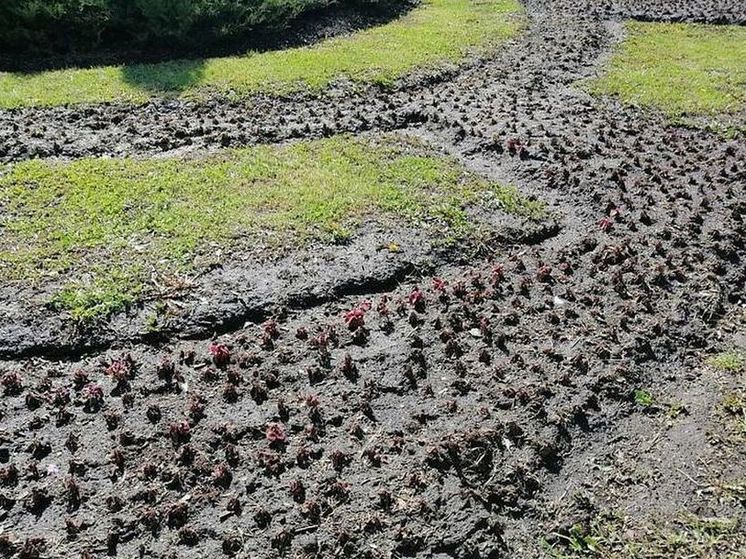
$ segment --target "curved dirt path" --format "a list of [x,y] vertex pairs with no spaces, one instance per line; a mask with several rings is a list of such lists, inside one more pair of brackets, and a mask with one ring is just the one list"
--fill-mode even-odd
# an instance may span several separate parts
[[[0,112],[0,162],[11,162],[30,158],[141,155],[166,154],[198,149],[216,149],[300,138],[315,138],[343,132],[356,133],[368,130],[387,131],[419,124],[434,117],[421,114],[420,100],[430,94],[437,96],[442,84],[447,88],[453,74],[469,76],[474,73],[474,63],[467,61],[465,75],[453,68],[433,73],[421,72],[401,81],[393,91],[357,84],[339,83],[318,95],[298,94],[281,97],[259,95],[243,101],[228,101],[219,98],[206,102],[155,99],[147,104],[136,106],[113,104],[74,107],[28,108]],[[657,0],[636,1],[607,0],[600,2],[528,1],[527,6],[532,18],[528,44],[524,37],[507,46],[510,53],[547,56],[544,60],[532,60],[517,82],[509,74],[505,80],[515,86],[515,91],[532,91],[535,85],[558,83],[569,85],[595,62],[609,36],[605,31],[596,29],[601,21],[632,16],[639,19],[744,23],[744,7],[736,0],[683,0],[675,5]],[[573,30],[549,45],[532,44],[530,38],[542,33],[541,27],[567,22]],[[484,68],[514,72],[499,53],[497,60],[490,58],[475,66],[477,72]],[[467,106],[462,108],[473,118],[479,116]],[[576,51],[572,58],[568,57],[565,48]],[[533,78],[525,79],[531,71],[540,73]],[[540,86],[533,94],[546,90]]]
[[[557,217],[557,229],[517,244],[506,236],[484,248],[489,257],[442,256],[427,273],[409,268],[376,276],[332,297],[272,307],[273,297],[299,290],[307,278],[267,288],[265,314],[251,315],[225,297],[259,269],[218,271],[222,294],[201,287],[194,297],[216,312],[191,334],[202,339],[123,344],[115,331],[107,341],[117,348],[73,358],[2,362],[0,369],[21,374],[23,391],[6,390],[0,453],[18,471],[3,488],[2,521],[12,535],[11,548],[43,544],[26,538],[47,538],[45,557],[70,557],[81,553],[191,557],[214,556],[487,557],[544,557],[539,539],[594,520],[611,507],[647,523],[652,512],[673,518],[684,509],[706,516],[743,516],[738,501],[712,498],[701,487],[734,483],[746,474],[742,443],[729,443],[730,422],[719,415],[722,399],[739,381],[702,366],[703,354],[744,344],[746,142],[671,125],[660,115],[589,97],[572,84],[593,74],[622,30],[610,17],[620,8],[607,2],[529,1],[530,30],[494,56],[443,80],[384,94],[372,90],[362,94],[386,123],[368,122],[374,129],[400,128],[460,157],[467,166],[550,200]],[[693,20],[720,7],[738,21],[738,3],[681,2]],[[138,148],[125,133],[101,151],[152,154],[160,149],[148,139]],[[221,320],[230,363],[212,359],[206,338]],[[374,308],[364,312],[366,330],[346,328],[342,314],[369,296]],[[177,106],[171,123],[154,124],[158,135],[193,118],[195,107]],[[80,133],[116,137],[116,130],[85,127],[111,108],[80,120]],[[267,441],[267,424],[283,423],[288,441]],[[648,389],[657,402],[643,413],[633,394]],[[331,118],[322,99],[293,106]],[[201,320],[197,310],[187,312],[175,332],[187,331]],[[233,134],[229,113],[240,108],[216,108],[218,122]],[[87,381],[103,386],[102,410],[90,397]],[[65,109],[24,114],[60,118]],[[649,18],[665,17],[651,0]],[[280,324],[256,324],[273,313]],[[687,411],[668,416],[675,403]],[[361,111],[348,100],[341,110]],[[444,291],[431,272],[448,281]]]

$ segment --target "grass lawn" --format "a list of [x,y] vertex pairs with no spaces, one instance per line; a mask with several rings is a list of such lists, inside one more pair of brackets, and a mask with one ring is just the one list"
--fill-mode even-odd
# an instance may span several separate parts
[[143,102],[154,96],[198,97],[214,93],[232,96],[241,96],[259,92],[281,93],[306,88],[316,90],[343,76],[356,81],[388,84],[414,69],[460,59],[470,50],[491,48],[521,29],[520,4],[515,0],[424,0],[423,5],[394,22],[347,36],[332,39],[313,46],[262,53],[251,53],[241,56],[124,66],[109,66],[84,69],[69,69],[31,74],[0,73],[0,108],[111,102]]
[[724,114],[746,110],[746,27],[713,25],[628,22],[626,26],[628,35],[612,59],[604,75],[590,85],[594,93],[616,95],[626,102],[659,108],[671,117]]
[[152,274],[195,270],[198,262],[229,257],[230,249],[300,243],[315,238],[339,242],[347,239],[359,221],[369,215],[402,219],[431,228],[437,237],[459,237],[470,230],[464,207],[487,196],[497,201],[505,211],[533,218],[542,216],[542,205],[520,197],[514,189],[493,184],[466,172],[454,160],[433,154],[417,143],[392,136],[367,141],[341,136],[278,146],[256,146],[193,159],[83,159],[65,163],[28,160],[0,172],[0,281],[63,285],[54,302],[80,319],[111,314],[138,299],[143,293],[142,286]]

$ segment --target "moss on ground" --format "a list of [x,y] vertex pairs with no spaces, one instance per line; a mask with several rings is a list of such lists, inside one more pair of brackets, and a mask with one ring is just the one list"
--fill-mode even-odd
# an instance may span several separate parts
[[369,216],[392,217],[428,227],[438,238],[459,237],[471,229],[465,207],[488,195],[509,213],[535,218],[542,214],[542,205],[519,196],[515,189],[494,184],[466,172],[452,159],[434,155],[418,144],[393,136],[368,141],[341,136],[278,146],[255,146],[193,159],[83,159],[70,162],[26,161],[0,172],[0,207],[4,234],[0,238],[0,281],[65,282],[54,302],[78,318],[108,315],[140,297],[150,274],[194,270],[200,262],[223,259],[230,248],[250,249],[302,243],[314,238],[338,242],[346,240],[360,221]]
[[744,369],[746,362],[744,355],[736,351],[731,351],[727,352],[721,352],[711,357],[706,361],[709,365],[719,370],[727,372],[738,372]]
[[181,60],[162,63],[58,70],[33,74],[0,73],[0,108],[111,102],[143,102],[154,96],[202,97],[214,93],[233,96],[242,96],[259,92],[283,93],[306,88],[319,90],[341,76],[355,81],[388,84],[417,68],[460,60],[469,50],[490,48],[518,32],[521,26],[520,5],[516,0],[427,0],[409,14],[389,24],[323,42],[315,46],[202,60]]

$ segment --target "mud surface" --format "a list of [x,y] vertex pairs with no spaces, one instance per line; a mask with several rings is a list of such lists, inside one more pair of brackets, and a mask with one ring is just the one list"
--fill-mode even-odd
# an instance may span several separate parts
[[746,15],[743,3],[737,0],[614,0],[614,5],[619,14],[645,21],[689,22],[742,25],[746,24]]
[[[736,485],[746,478],[743,435],[722,412],[723,397],[739,389],[737,374],[721,374],[702,365],[707,353],[744,345],[746,141],[675,126],[660,115],[589,97],[572,84],[594,74],[621,32],[618,4],[530,0],[528,32],[488,58],[432,80],[416,77],[393,92],[365,89],[350,98],[336,88],[319,98],[256,99],[251,106],[152,104],[144,107],[19,111],[1,117],[18,125],[5,160],[22,160],[35,140],[40,150],[66,125],[68,158],[92,153],[149,155],[161,151],[156,138],[169,138],[168,150],[289,138],[298,125],[278,122],[304,115],[301,135],[400,128],[462,159],[464,165],[549,201],[557,226],[533,233],[525,223],[495,237],[473,254],[439,253],[417,243],[398,257],[354,248],[327,249],[341,256],[328,276],[291,258],[257,282],[257,269],[227,266],[197,286],[165,340],[131,337],[128,327],[70,337],[31,319],[27,332],[3,346],[1,551],[25,557],[546,557],[540,540],[557,541],[572,525],[591,522],[604,510],[619,510],[643,522],[655,513],[674,519],[682,511],[745,521],[742,498],[729,498],[711,488]],[[677,2],[677,18],[743,21],[743,3]],[[174,130],[214,111],[215,135],[178,138]],[[635,2],[635,17],[671,20],[671,3]],[[370,227],[356,241],[373,248],[393,233]],[[10,359],[16,346],[31,354],[37,334],[47,358]],[[270,137],[231,124],[231,118],[253,119]],[[77,356],[87,338],[111,347]],[[656,403],[635,402],[635,390],[649,390]],[[22,301],[3,336],[15,335],[11,324],[25,314]],[[45,128],[36,139],[28,131],[35,116]],[[249,277],[252,286],[238,296],[232,294]]]

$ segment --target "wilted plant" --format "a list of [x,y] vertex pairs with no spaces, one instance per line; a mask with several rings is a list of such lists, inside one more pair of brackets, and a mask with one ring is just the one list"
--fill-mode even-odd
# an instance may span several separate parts
[[232,472],[230,468],[227,464],[219,464],[213,469],[212,474],[212,479],[214,484],[219,486],[225,489],[229,487],[231,483],[232,479]]
[[77,369],[73,374],[73,384],[76,390],[80,390],[86,386],[89,382],[89,377],[88,373],[81,369]]
[[104,417],[107,427],[109,431],[115,430],[119,426],[121,419],[121,415],[115,412],[105,413]]
[[340,365],[340,370],[347,379],[354,380],[357,378],[358,371],[357,367],[349,353],[346,353],[343,358],[342,362]]
[[190,398],[187,407],[187,413],[189,417],[196,421],[204,417],[204,412],[206,404],[205,398],[198,394],[193,394]]
[[274,319],[269,319],[262,324],[262,329],[265,334],[269,336],[273,339],[279,338],[280,334],[279,326],[278,322]]
[[250,396],[257,404],[261,404],[268,399],[268,393],[266,388],[262,382],[258,381],[254,381],[250,389]]
[[177,444],[180,444],[188,441],[190,437],[191,429],[189,424],[185,419],[169,424],[168,434],[172,441]]
[[284,550],[292,543],[293,536],[292,532],[286,528],[283,528],[273,535],[270,541],[272,547],[279,550]]
[[233,467],[237,466],[240,462],[240,452],[238,448],[235,444],[229,443],[225,445],[224,451],[224,455],[227,463]]
[[466,285],[463,281],[458,281],[453,284],[452,288],[452,292],[454,296],[460,299],[464,298],[468,294],[467,290]]
[[70,403],[70,391],[65,387],[60,387],[53,393],[52,400],[52,404],[56,407],[61,408],[65,406]]
[[301,480],[295,479],[290,481],[289,487],[289,491],[293,499],[297,502],[303,502],[305,498],[305,488]]
[[174,363],[167,356],[163,356],[161,360],[156,368],[156,373],[158,378],[163,381],[169,385],[173,383],[174,377],[176,373],[176,368]]
[[232,513],[237,516],[241,515],[243,508],[241,502],[239,498],[234,496],[229,498],[226,504],[226,510]]
[[545,282],[551,280],[552,268],[546,264],[541,264],[543,265],[539,266],[536,272],[536,277],[538,281]]
[[110,455],[110,461],[115,467],[118,472],[121,473],[124,471],[125,461],[125,457],[123,451],[120,448],[114,449]]
[[151,423],[155,423],[159,422],[162,416],[161,410],[159,406],[155,404],[149,406],[146,412],[146,416]]
[[223,386],[222,395],[223,398],[226,402],[233,403],[237,401],[239,397],[239,394],[235,384],[228,382]]
[[5,395],[15,395],[20,394],[23,389],[23,381],[21,375],[17,372],[13,371],[5,374],[2,379],[2,383]]
[[330,457],[334,471],[341,472],[345,466],[347,462],[348,458],[341,450],[336,449],[331,453]]
[[5,485],[16,485],[18,478],[18,472],[17,467],[13,464],[8,464],[10,465],[0,468],[0,484]]
[[71,475],[65,479],[65,487],[67,498],[67,506],[68,512],[76,510],[81,505],[81,492],[80,487],[76,480]]
[[318,522],[321,516],[321,507],[316,500],[311,500],[306,502],[301,513],[313,522]]
[[188,510],[189,512],[188,504],[184,501],[179,501],[167,509],[166,518],[168,526],[172,528],[179,528],[186,524],[188,517]]

